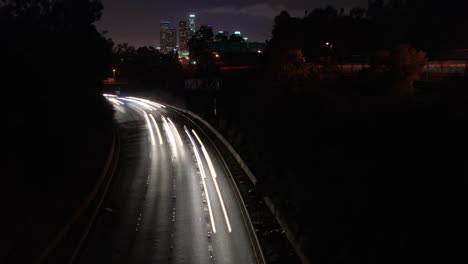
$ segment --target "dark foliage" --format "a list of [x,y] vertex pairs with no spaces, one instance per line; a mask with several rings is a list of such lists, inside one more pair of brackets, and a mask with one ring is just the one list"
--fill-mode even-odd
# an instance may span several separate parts
[[[221,130],[260,180],[258,190],[273,199],[281,212],[286,215],[286,222],[299,244],[302,252],[314,263],[382,263],[451,262],[457,259],[466,259],[462,249],[467,230],[464,224],[467,220],[458,209],[463,207],[468,169],[467,141],[468,98],[466,77],[427,82],[417,81],[411,96],[392,96],[396,73],[403,74],[404,70],[397,59],[386,65],[394,71],[364,71],[352,78],[314,79],[298,82],[271,78],[270,68],[285,67],[285,56],[290,55],[301,66],[310,62],[323,65],[329,62],[323,59],[332,57],[335,62],[344,61],[358,55],[373,62],[376,51],[382,48],[391,51],[405,43],[429,53],[429,58],[438,56],[440,51],[468,47],[467,31],[466,1],[393,1],[370,1],[369,10],[352,9],[348,15],[332,7],[313,10],[301,18],[291,17],[286,11],[276,16],[272,39],[268,44],[266,67],[252,72],[223,73],[220,92],[213,94],[193,92],[187,99],[189,107],[202,114]],[[217,98],[217,117],[213,116],[213,96]],[[409,49],[417,61],[424,57]]]
[[102,5],[99,1],[51,0],[11,1],[0,1],[0,58],[0,79],[8,133],[5,137],[8,141],[5,151],[8,156],[7,174],[2,174],[3,186],[1,191],[6,197],[8,218],[2,219],[11,230],[4,234],[5,245],[0,255],[0,263],[31,263],[32,258],[37,257],[48,241],[65,222],[75,208],[81,203],[84,196],[90,192],[106,158],[109,145],[112,126],[112,111],[101,95],[100,84],[110,71],[111,55],[111,43],[98,32],[93,23],[101,17]]
[[171,52],[167,54],[160,53],[160,51],[151,46],[147,46],[136,48],[126,43],[115,45],[113,52],[113,56],[112,63],[113,67],[116,71],[116,80],[125,80],[131,83],[137,83],[147,87],[148,90],[155,89],[170,89],[175,93],[182,78],[182,70],[177,53]]
[[211,47],[214,40],[214,36],[211,28],[207,26],[202,25],[195,33],[189,41],[189,48],[191,61],[197,65],[197,70],[201,75],[206,76],[211,76],[216,73],[215,59]]
[[[310,60],[315,60],[321,57],[332,55],[339,60],[349,59],[353,55],[359,55],[365,58],[373,55],[376,50],[383,48],[390,49],[401,43],[409,44],[416,48],[428,51],[430,56],[437,56],[441,50],[460,48],[468,47],[468,18],[464,13],[468,8],[467,1],[452,0],[440,5],[440,1],[414,1],[393,0],[389,1],[369,1],[369,7],[367,11],[356,7],[346,14],[330,6],[313,10],[301,18],[291,17],[285,10],[275,18],[275,23],[272,33],[273,38],[270,42],[271,53],[276,57],[285,50],[302,49],[306,57]],[[325,45],[328,41],[332,45]]]

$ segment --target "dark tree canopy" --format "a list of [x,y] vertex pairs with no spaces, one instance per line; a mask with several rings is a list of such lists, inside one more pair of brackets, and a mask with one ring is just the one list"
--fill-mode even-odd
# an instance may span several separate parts
[[[391,49],[402,43],[406,43],[416,48],[425,50],[432,56],[437,56],[441,50],[463,48],[468,47],[468,17],[465,13],[468,9],[468,1],[457,1],[453,0],[445,1],[442,5],[440,1],[432,0],[427,1],[419,0],[412,1],[400,0],[376,0],[369,2],[369,6],[367,11],[361,8],[352,8],[348,14],[331,6],[315,9],[310,12],[306,12],[304,17],[292,17],[285,11],[281,12],[275,19],[270,47],[273,54],[288,50],[302,49],[306,57],[310,59],[327,56],[330,51],[329,47],[333,46],[333,54],[339,59],[347,59],[354,55],[366,57],[372,54],[377,50],[382,48]],[[328,42],[331,46],[323,45]]]
[[196,31],[194,35],[189,41],[188,46],[189,44],[190,57],[193,63],[197,65],[204,74],[209,74],[214,72],[214,60],[213,53],[211,47],[214,41],[214,35],[211,27],[203,25]]
[[68,86],[82,84],[83,91],[95,92],[96,85],[109,74],[111,50],[112,43],[101,35],[96,29],[93,23],[100,18],[103,7],[100,1],[94,0],[85,1],[71,0],[36,0],[24,1],[9,0],[1,2],[0,11],[1,15],[0,22],[0,30],[4,41],[0,43],[4,67],[10,72],[9,76],[15,79],[17,85],[21,85],[16,80],[21,80],[20,76],[30,76],[30,82],[33,78],[36,84],[44,82],[48,84],[49,94],[67,92],[64,83]]

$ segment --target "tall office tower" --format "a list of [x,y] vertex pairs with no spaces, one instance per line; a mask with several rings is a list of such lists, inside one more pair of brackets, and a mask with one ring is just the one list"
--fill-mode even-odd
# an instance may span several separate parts
[[171,27],[169,27],[166,32],[167,38],[167,48],[168,52],[171,51],[176,51],[177,49],[177,32],[175,28]]
[[168,48],[167,41],[167,31],[170,25],[170,22],[168,21],[160,21],[160,51],[163,53],[167,53],[167,46]]
[[192,35],[192,33],[188,25],[187,21],[180,21],[179,24],[179,46],[181,53],[185,53],[188,52],[189,48],[188,47],[188,43]]
[[195,20],[196,16],[194,14],[190,14],[189,17],[189,23],[190,31],[191,29],[192,33],[195,33],[196,31],[196,27]]
[[168,21],[160,21],[160,45],[161,49],[160,49],[162,53],[167,53],[177,48],[176,33],[175,29],[172,27],[170,27],[170,22]]

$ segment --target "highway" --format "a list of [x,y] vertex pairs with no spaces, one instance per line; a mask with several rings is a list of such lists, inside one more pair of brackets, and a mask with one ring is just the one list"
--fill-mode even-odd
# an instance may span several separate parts
[[140,98],[104,95],[115,107],[115,118],[118,125],[121,142],[121,154],[119,160],[119,169],[107,198],[100,213],[74,262],[86,264],[95,263],[257,263],[245,221],[242,216],[241,209],[227,171],[216,151],[204,133],[186,117],[169,107]]

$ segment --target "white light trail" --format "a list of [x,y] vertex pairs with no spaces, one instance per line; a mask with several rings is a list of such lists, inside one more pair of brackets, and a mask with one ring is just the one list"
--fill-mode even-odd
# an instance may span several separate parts
[[105,99],[112,103],[113,103],[114,110],[115,109],[122,113],[125,113],[125,111],[121,106],[121,105],[125,105],[124,103],[116,99],[118,97],[116,96],[105,96]]
[[203,153],[208,164],[212,178],[214,182],[217,193],[221,204],[227,227],[229,232],[233,232],[232,231],[230,220],[225,206],[223,197],[220,191],[219,186],[217,182],[217,175],[209,155],[203,143],[195,131],[195,130],[192,129],[192,133],[194,134],[198,141],[201,147]]
[[207,161],[211,174],[214,178],[217,178],[217,175],[212,162],[209,155],[208,154],[204,145],[196,132],[192,129],[192,133],[194,134],[201,146],[202,151],[204,154],[205,158]]
[[170,118],[167,118],[169,121],[176,134],[178,139],[180,143],[180,146],[183,146],[183,142],[177,129],[174,124],[171,120]]
[[116,99],[112,98],[105,98],[108,100],[116,104],[120,105],[124,105],[124,103]]
[[155,108],[151,106],[146,103],[142,102],[141,101],[128,98],[119,98],[122,100],[133,102],[137,104],[142,106],[148,110],[156,110]]
[[144,115],[147,122],[148,128],[150,132],[151,140],[152,145],[154,146],[155,144],[155,140],[153,132],[151,125],[151,123],[145,111]]
[[149,100],[135,97],[126,97],[128,98],[144,102],[145,103],[152,105],[159,108],[165,108],[165,106],[161,104],[153,102]]
[[201,161],[200,156],[198,152],[198,150],[188,130],[185,127],[185,132],[186,132],[192,144],[196,159],[199,166],[203,185],[205,191],[207,204],[208,206],[209,213],[211,225],[213,230],[213,233],[216,233],[216,229],[214,221],[214,217],[212,212],[210,199],[209,196],[208,189],[206,185],[205,179],[206,177],[203,165]]
[[117,95],[109,94],[103,94],[103,96],[108,97],[117,97]]
[[129,107],[133,109],[135,109],[141,112],[142,115],[145,115],[146,113],[143,109],[138,106],[134,104],[128,104],[128,108]]
[[149,114],[149,115],[153,122],[157,132],[160,144],[161,145],[163,145],[163,141],[158,125],[152,114]]
[[173,146],[176,146],[175,138],[172,132],[172,128],[171,130],[169,123],[167,122],[165,117],[163,116],[162,118],[164,122],[166,133],[168,134],[169,140]]

